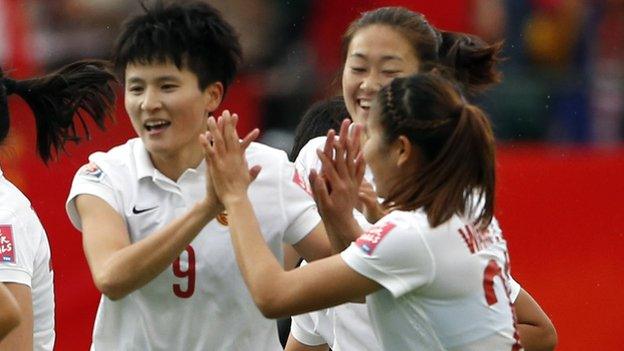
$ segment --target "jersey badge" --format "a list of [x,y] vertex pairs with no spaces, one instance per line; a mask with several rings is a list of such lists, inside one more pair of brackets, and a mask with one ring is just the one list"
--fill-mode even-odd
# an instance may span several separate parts
[[12,227],[11,225],[0,225],[0,256],[2,260],[1,262],[6,263],[15,263],[15,246],[13,238]]
[[303,178],[296,169],[295,170],[292,181],[304,190],[308,195],[312,195],[312,193],[309,187]]
[[96,164],[92,163],[88,163],[81,168],[80,173],[88,178],[99,181],[103,174],[103,172]]
[[228,226],[228,222],[227,213],[226,211],[223,211],[216,216],[216,218],[219,223],[224,226]]
[[358,238],[355,243],[367,254],[370,255],[373,253],[377,246],[383,239],[392,229],[397,225],[391,222],[386,222],[385,224],[373,226]]

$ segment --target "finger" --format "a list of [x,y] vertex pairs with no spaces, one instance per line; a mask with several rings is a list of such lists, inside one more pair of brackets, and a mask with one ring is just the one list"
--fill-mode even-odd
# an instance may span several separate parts
[[[366,169],[366,164],[363,157],[363,153],[359,152],[356,157],[354,162],[355,172],[354,176],[357,182],[361,184],[364,180],[364,177]],[[370,183],[366,182],[371,188],[372,190],[372,186]]]
[[[220,131],[218,126],[218,122],[213,117],[209,117],[208,122],[208,130],[212,138],[212,146],[215,152],[220,155],[224,154],[225,150],[225,147],[221,132]],[[218,119],[220,121],[224,118],[222,117]]]
[[355,159],[360,151],[361,139],[361,135],[363,127],[359,124],[352,124],[349,130],[349,138],[347,146],[347,160],[350,160],[347,164],[352,175],[354,175],[356,170],[355,165]]
[[330,199],[329,197],[329,193],[324,180],[323,177],[318,175],[315,170],[312,170],[309,177],[310,183],[312,189],[313,197],[318,206],[320,210],[324,210],[329,203]]
[[257,177],[261,171],[262,167],[259,165],[254,165],[249,171],[251,181],[253,182]]
[[333,145],[335,141],[335,131],[332,129],[330,129],[327,134],[327,136],[323,150],[323,153],[328,156],[327,157],[331,159],[333,156]]
[[252,142],[256,140],[260,133],[259,129],[255,127],[255,129],[248,133],[245,137],[240,143],[240,145],[241,149],[245,150]]
[[235,114],[226,116],[223,129],[225,145],[227,150],[237,150],[240,148],[238,135],[236,131],[236,124],[239,117]]
[[345,179],[350,176],[348,170],[346,163],[346,159],[344,139],[340,137],[338,142],[334,143],[334,151],[333,160],[334,166],[337,172],[341,179]]
[[335,186],[340,181],[340,177],[336,170],[332,160],[327,157],[324,153],[317,149],[317,155],[321,161],[322,167],[322,174],[326,179],[328,181],[331,188],[335,188]]

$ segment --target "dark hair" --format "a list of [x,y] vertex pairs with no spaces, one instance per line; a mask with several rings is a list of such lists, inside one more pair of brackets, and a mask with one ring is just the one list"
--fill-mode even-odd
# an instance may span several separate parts
[[210,83],[221,82],[226,90],[236,74],[242,59],[242,52],[238,37],[235,31],[222,17],[219,11],[207,3],[194,1],[166,4],[159,0],[149,8],[143,4],[144,13],[130,18],[124,25],[115,45],[114,54],[115,69],[122,79],[127,65],[134,63],[146,64],[172,62],[178,69],[187,68],[197,76],[200,90],[204,90]]
[[7,99],[8,95],[17,94],[26,102],[32,111],[36,122],[37,138],[37,152],[45,163],[52,158],[52,148],[57,153],[64,150],[64,143],[69,140],[78,143],[81,139],[74,123],[74,116],[77,116],[87,139],[91,138],[83,114],[88,114],[95,122],[100,129],[104,129],[104,121],[106,117],[111,117],[115,103],[115,92],[113,86],[116,80],[107,62],[95,60],[86,60],[69,64],[50,74],[40,77],[24,80],[15,80],[5,77],[0,69],[0,142],[4,141],[8,134],[10,127],[10,119]]
[[346,61],[349,46],[353,38],[359,30],[372,25],[383,25],[388,26],[402,34],[411,43],[414,53],[422,65],[420,71],[425,72],[435,68],[445,72],[451,78],[457,80],[465,91],[472,94],[480,92],[489,86],[500,81],[501,73],[494,68],[500,60],[499,56],[502,49],[502,42],[490,45],[477,36],[454,32],[441,31],[437,29],[428,22],[423,14],[400,7],[382,7],[362,14],[359,18],[350,24],[342,39],[342,63]]
[[295,131],[294,144],[289,157],[293,161],[297,158],[298,154],[306,143],[313,138],[326,135],[327,131],[330,129],[338,130],[343,119],[349,118],[349,114],[346,108],[344,100],[342,96],[338,96],[314,103],[304,114]]
[[434,227],[444,222],[456,213],[476,218],[474,222],[482,228],[488,225],[492,220],[494,208],[495,168],[495,148],[493,132],[486,116],[479,108],[466,102],[456,87],[449,81],[437,74],[431,73],[425,73],[403,78],[397,78],[379,92],[377,99],[381,110],[379,121],[384,131],[387,143],[391,142],[404,135],[419,152],[419,164],[415,175],[391,190],[385,201],[386,206],[402,210],[411,210],[424,207],[430,223]]

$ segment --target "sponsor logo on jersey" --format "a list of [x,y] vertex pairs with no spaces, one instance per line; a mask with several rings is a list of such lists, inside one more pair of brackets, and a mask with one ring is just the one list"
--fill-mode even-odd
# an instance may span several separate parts
[[0,252],[1,262],[15,263],[15,246],[13,238],[12,227],[11,225],[0,225]]
[[392,229],[397,225],[391,222],[387,222],[381,225],[374,226],[368,230],[357,239],[355,243],[363,250],[366,254],[371,255],[374,251],[378,245],[383,239]]
[[80,174],[88,178],[99,181],[103,174],[102,170],[95,164],[93,163],[89,163],[81,167]]
[[221,212],[223,213],[218,214],[216,218],[219,223],[224,226],[228,226],[228,222],[227,213],[226,211]]
[[296,169],[295,170],[292,181],[304,190],[307,194],[312,195],[312,193],[309,187],[303,178]]

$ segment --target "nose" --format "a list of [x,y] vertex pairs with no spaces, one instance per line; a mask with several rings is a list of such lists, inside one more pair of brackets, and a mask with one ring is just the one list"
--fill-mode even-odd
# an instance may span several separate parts
[[364,78],[360,86],[361,89],[367,92],[375,93],[381,90],[383,82],[380,74],[374,71],[372,71],[365,77]]
[[143,98],[140,104],[140,108],[145,111],[149,112],[157,109],[162,106],[159,95],[155,90],[147,87],[143,95]]

